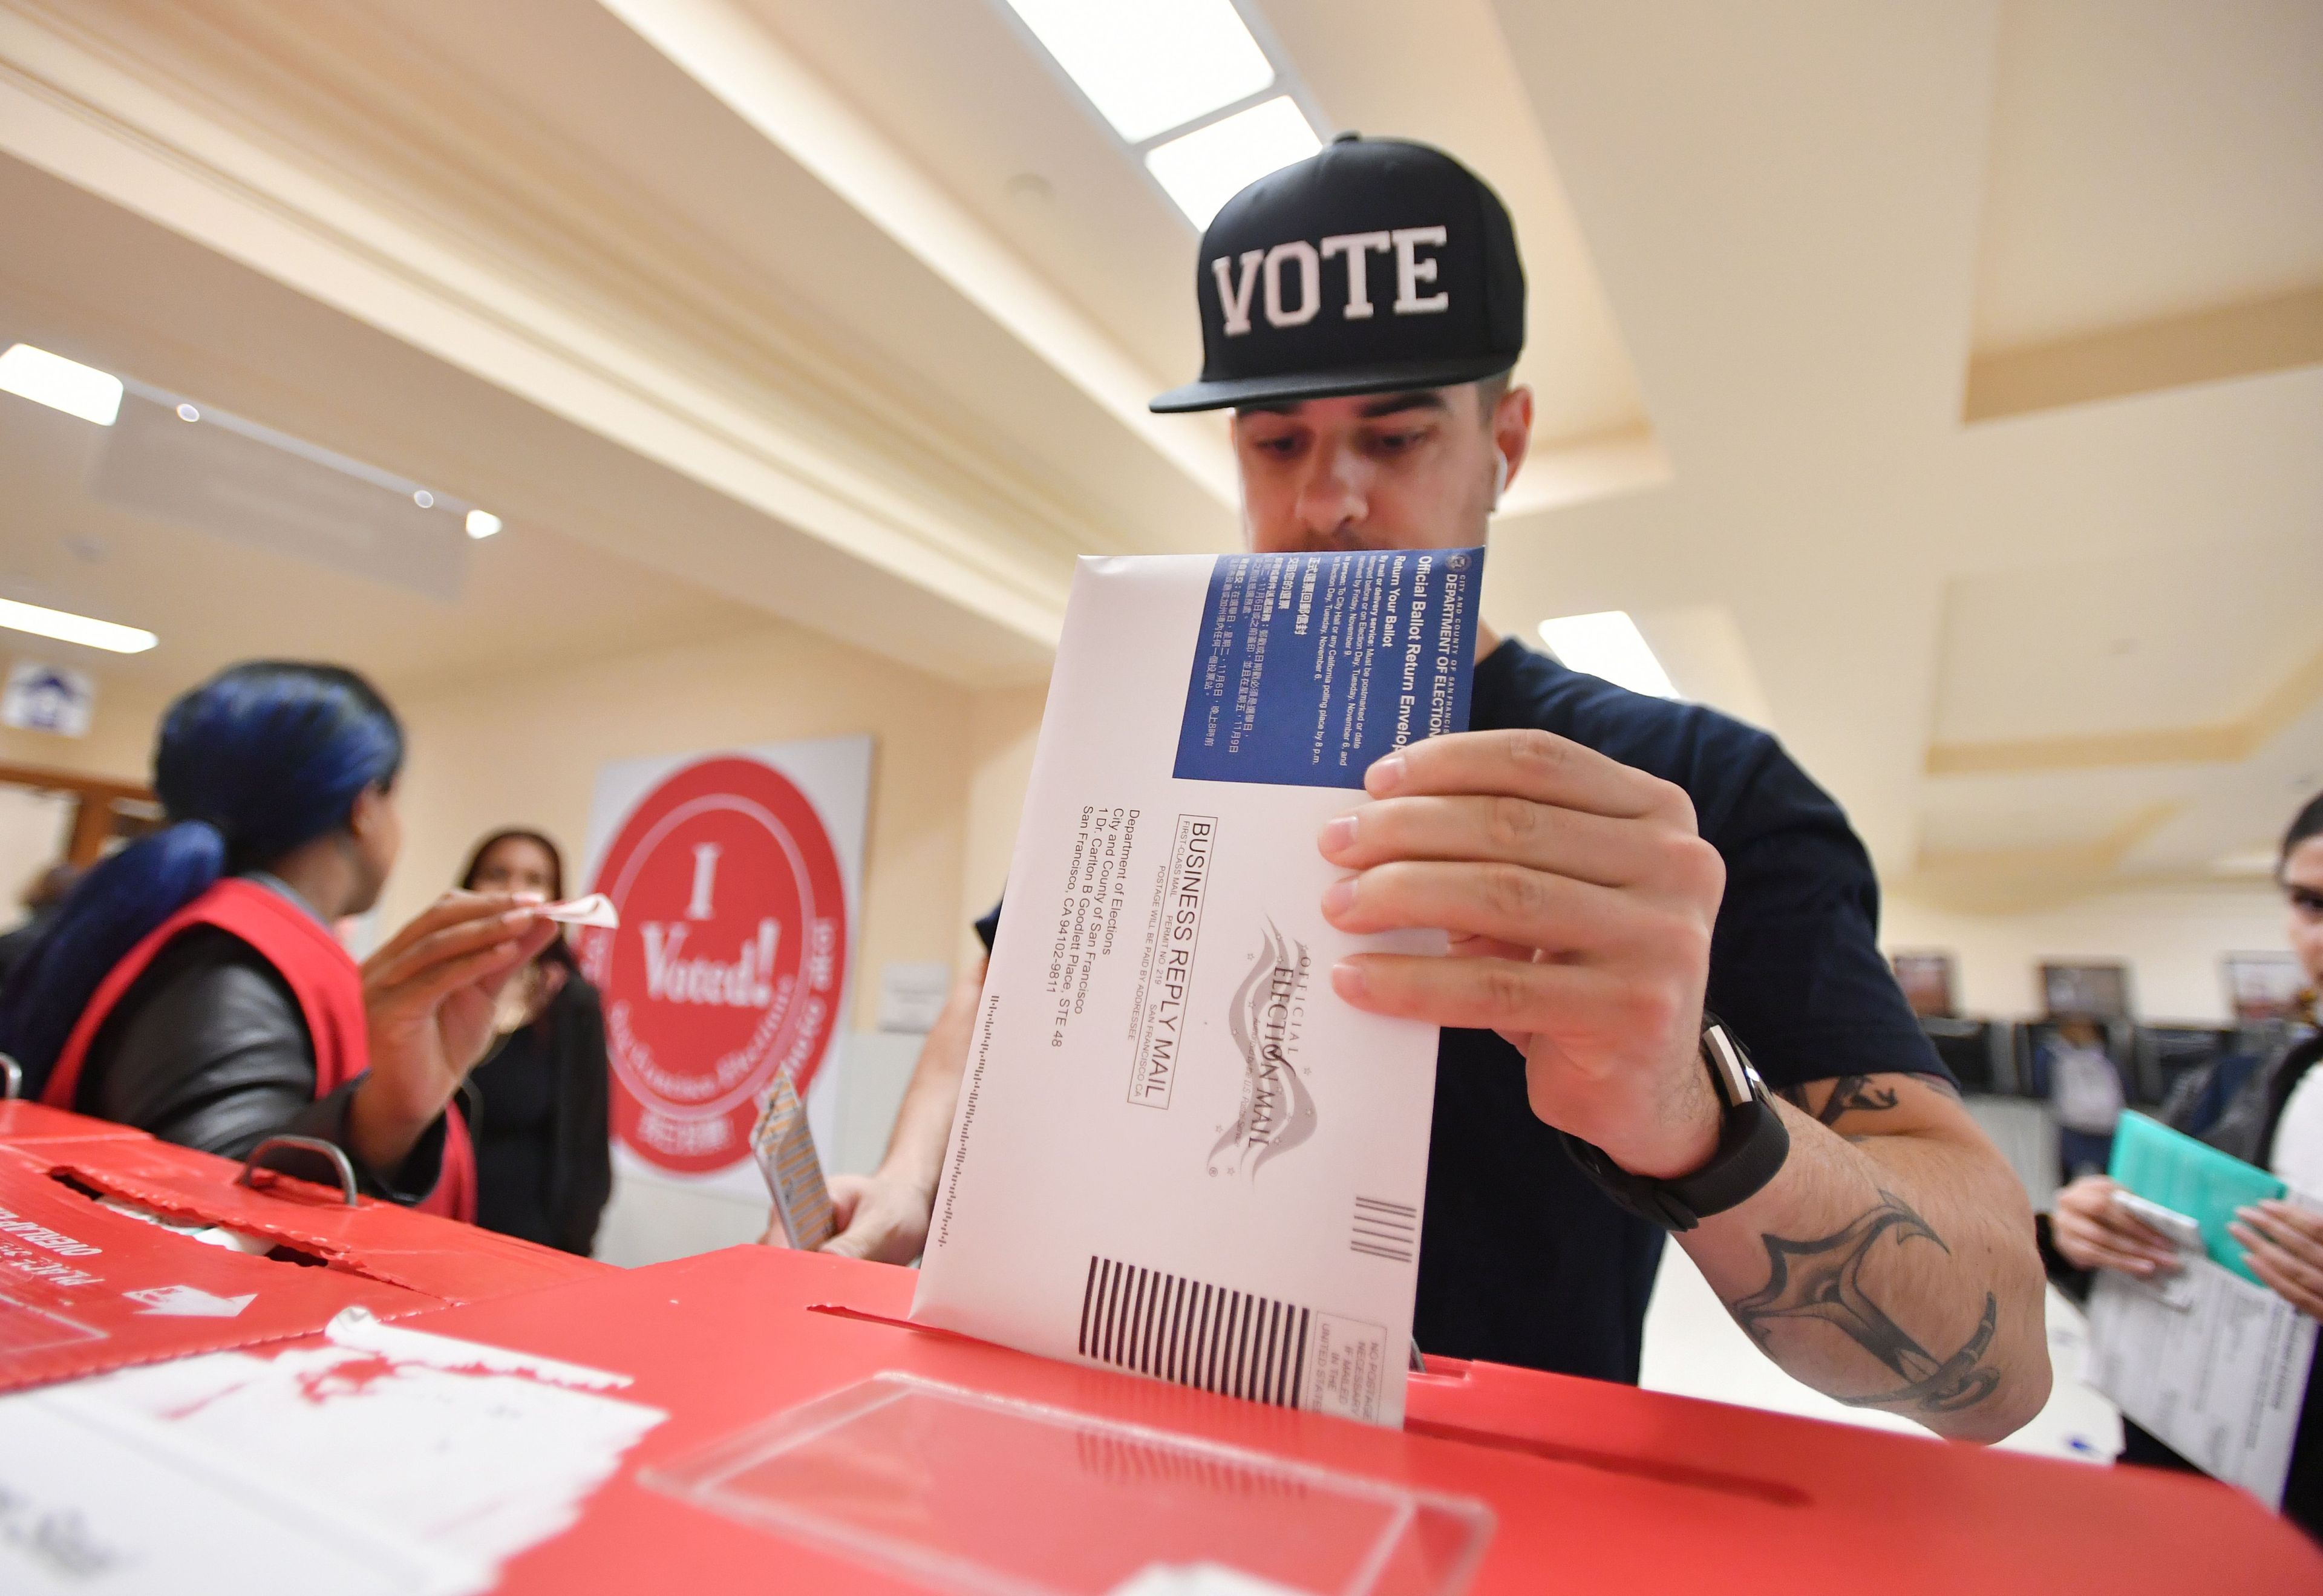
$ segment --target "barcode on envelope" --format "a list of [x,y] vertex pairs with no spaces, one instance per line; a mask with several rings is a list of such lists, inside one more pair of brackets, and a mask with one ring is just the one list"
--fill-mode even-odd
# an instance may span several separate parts
[[1419,1231],[1419,1215],[1417,1206],[1360,1195],[1354,1198],[1350,1245],[1353,1252],[1402,1263],[1410,1263],[1416,1255]]
[[1306,1307],[1094,1255],[1089,1259],[1078,1346],[1082,1355],[1121,1368],[1199,1389],[1286,1407],[1304,1406],[1310,1335],[1316,1316]]

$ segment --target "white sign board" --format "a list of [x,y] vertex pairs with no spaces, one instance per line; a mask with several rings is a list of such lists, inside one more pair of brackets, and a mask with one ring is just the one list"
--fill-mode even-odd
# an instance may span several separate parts
[[767,1191],[749,1149],[749,1131],[777,1074],[790,1078],[804,1099],[818,1149],[832,1148],[837,1135],[840,1050],[854,966],[871,763],[868,737],[767,745],[607,764],[598,775],[582,885],[614,901],[619,929],[585,928],[575,940],[583,968],[602,995],[607,1021],[616,1184],[606,1255],[627,1264],[700,1250],[668,1226],[668,1247],[642,1237],[631,1212],[640,1185],[737,1208],[730,1225],[703,1220],[686,1234],[722,1245],[766,1209]]
[[17,729],[41,731],[73,738],[85,737],[89,730],[96,692],[95,680],[82,672],[31,660],[18,660],[11,665],[0,702],[0,724]]

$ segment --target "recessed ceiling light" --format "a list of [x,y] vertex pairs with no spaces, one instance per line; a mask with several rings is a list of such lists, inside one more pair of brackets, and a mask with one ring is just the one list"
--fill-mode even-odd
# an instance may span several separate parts
[[1628,612],[1617,610],[1551,619],[1540,623],[1540,634],[1551,651],[1567,666],[1641,693],[1665,698],[1676,698],[1676,689]]
[[1273,68],[1230,0],[1006,0],[1011,9],[1122,138],[1134,145],[1258,93],[1275,80]]
[[1317,153],[1322,142],[1292,98],[1283,95],[1153,148],[1145,158],[1150,172],[1198,229],[1205,228],[1226,202],[1257,179]]
[[189,423],[198,422],[200,418],[199,409],[190,402],[182,402],[176,407],[176,413],[181,420]]
[[115,424],[124,389],[119,378],[28,344],[16,344],[0,354],[0,389],[105,427]]
[[414,503],[422,509],[432,509],[435,503],[435,496],[426,489],[416,490],[412,496]]
[[146,651],[156,646],[159,638],[152,632],[50,609],[0,599],[0,627],[11,629],[118,653],[130,654]]
[[466,533],[473,539],[483,539],[493,536],[500,531],[503,524],[500,518],[477,508],[467,512],[464,522]]

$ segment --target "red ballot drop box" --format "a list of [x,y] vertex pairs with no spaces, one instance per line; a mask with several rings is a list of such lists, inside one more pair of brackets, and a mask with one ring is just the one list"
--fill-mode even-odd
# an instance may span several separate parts
[[[13,1121],[24,1135],[12,1140],[0,1124],[0,1391],[114,1369],[311,1334],[348,1307],[384,1319],[617,1271],[605,1265],[161,1142],[139,1132],[49,1108],[38,1119]],[[41,1106],[9,1101],[8,1111]]]
[[496,1589],[546,1596],[577,1591],[1110,1591],[1207,1590],[1152,1571],[1219,1564],[1289,1590],[1412,1596],[1440,1591],[1826,1591],[1876,1582],[1885,1596],[1905,1592],[2231,1590],[2245,1593],[2323,1591],[2323,1554],[2244,1495],[2201,1479],[2035,1459],[1483,1364],[1437,1363],[1413,1380],[1407,1428],[1395,1432],[1055,1362],[905,1325],[910,1272],[817,1255],[746,1247],[405,1319],[403,1326],[614,1377],[620,1401],[658,1412],[562,1529],[508,1558]]
[[30,1100],[11,1097],[0,1099],[0,1146],[26,1145],[47,1142],[106,1140],[151,1140],[147,1133],[135,1128],[104,1122]]

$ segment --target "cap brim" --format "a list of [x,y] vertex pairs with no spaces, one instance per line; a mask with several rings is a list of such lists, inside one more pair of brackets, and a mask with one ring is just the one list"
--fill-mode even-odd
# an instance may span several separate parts
[[1150,412],[1180,413],[1461,385],[1504,373],[1514,366],[1515,355],[1485,355],[1454,361],[1419,362],[1303,374],[1289,374],[1191,383],[1165,392],[1149,401]]

